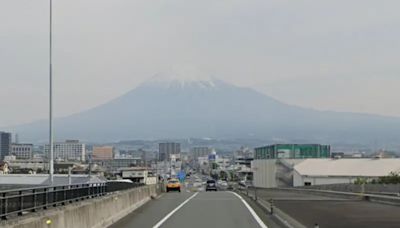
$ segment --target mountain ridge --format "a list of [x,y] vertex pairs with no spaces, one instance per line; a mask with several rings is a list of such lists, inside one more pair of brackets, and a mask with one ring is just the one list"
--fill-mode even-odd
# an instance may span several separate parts
[[[78,138],[89,141],[111,141],[128,139],[186,138],[190,137],[227,138],[275,138],[297,139],[302,138],[317,142],[343,141],[360,142],[367,142],[371,140],[385,141],[400,140],[396,133],[400,131],[400,118],[366,114],[315,110],[286,104],[250,88],[236,86],[216,79],[210,79],[204,80],[191,78],[187,80],[168,78],[165,80],[155,79],[144,82],[134,89],[106,103],[85,111],[55,120],[55,127],[56,139]],[[19,133],[28,140],[45,142],[47,138],[47,121],[39,121],[31,124],[18,126],[11,130]]]

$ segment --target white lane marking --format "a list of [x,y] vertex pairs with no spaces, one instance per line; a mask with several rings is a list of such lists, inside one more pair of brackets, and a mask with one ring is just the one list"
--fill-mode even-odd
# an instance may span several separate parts
[[268,228],[256,213],[250,206],[241,196],[234,192],[230,192],[239,198],[247,208],[257,222],[260,226],[262,228]]
[[186,200],[172,211],[167,215],[160,221],[154,226],[152,227],[154,228],[158,228],[164,223],[175,213],[186,204],[192,199],[197,196],[198,193],[195,193],[195,194],[191,196],[191,197]]

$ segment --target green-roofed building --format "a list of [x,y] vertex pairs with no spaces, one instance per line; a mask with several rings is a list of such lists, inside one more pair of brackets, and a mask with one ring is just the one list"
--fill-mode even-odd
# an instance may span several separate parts
[[311,144],[276,144],[267,146],[255,148],[255,160],[266,159],[281,159],[279,158],[288,159],[295,159],[318,158],[330,158],[331,154],[331,149],[329,145]]

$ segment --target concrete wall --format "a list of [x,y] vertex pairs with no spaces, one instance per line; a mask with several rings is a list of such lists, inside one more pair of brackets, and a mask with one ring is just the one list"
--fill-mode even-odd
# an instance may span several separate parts
[[251,167],[253,171],[253,185],[257,187],[264,188],[289,187],[293,186],[293,169],[294,165],[301,163],[305,159],[280,159],[279,161],[276,159],[261,159],[259,160],[255,160],[251,162]]
[[251,162],[251,166],[253,171],[253,184],[255,187],[268,188],[272,188],[277,187],[276,178],[276,160],[274,159],[269,159],[267,160],[255,160]]
[[[109,226],[130,213],[150,200],[151,197],[161,193],[161,188],[157,185],[150,185],[128,190],[114,193],[106,196],[74,203],[63,207],[59,207],[8,220],[0,223],[0,227],[11,228],[66,228],[99,228]],[[46,224],[47,221],[51,221],[50,225]]]

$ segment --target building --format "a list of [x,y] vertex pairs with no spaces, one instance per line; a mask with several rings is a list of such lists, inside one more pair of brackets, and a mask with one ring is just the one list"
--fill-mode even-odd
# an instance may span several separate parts
[[244,167],[249,168],[251,167],[251,163],[254,159],[254,151],[249,149],[250,148],[241,147],[240,149],[234,152],[234,163],[236,167]]
[[[79,142],[79,140],[67,140],[67,141],[59,143],[54,143],[53,147],[54,153],[54,159],[60,161],[77,161],[84,162],[85,160],[85,144]],[[49,156],[50,151],[49,150],[50,146],[47,144],[45,147],[45,154]]]
[[42,160],[37,160],[31,159],[33,160],[12,160],[8,161],[8,164],[14,174],[17,173],[42,173],[49,168],[48,163]]
[[12,140],[12,136],[11,133],[4,132],[0,132],[0,159],[1,161],[4,160],[4,157],[10,155],[11,149]]
[[181,152],[181,147],[180,143],[168,142],[164,143],[159,143],[159,159],[160,161],[164,161],[169,160],[171,155],[174,154],[180,154]]
[[256,159],[251,162],[251,169],[253,173],[253,185],[257,187],[264,188],[289,187],[293,187],[293,166],[305,160],[303,159]]
[[12,144],[11,147],[11,155],[13,155],[19,160],[29,160],[33,158],[33,144]]
[[7,174],[9,174],[9,166],[8,162],[1,161],[0,164],[0,175]]
[[103,167],[107,172],[112,173],[116,173],[122,168],[136,167],[142,164],[142,162],[141,158],[115,158],[117,159],[107,160],[94,160],[93,163]]
[[191,147],[191,152],[194,159],[196,159],[200,157],[207,157],[211,152],[212,151],[211,148],[207,147],[193,147],[192,149]]
[[218,165],[218,169],[223,170],[227,170],[230,165],[231,165],[232,161],[230,158],[217,157],[215,161],[214,162]]
[[378,159],[380,158],[367,159],[369,158],[353,159],[307,159],[299,163],[294,166],[293,186],[307,186],[316,185],[339,184],[350,184],[355,182],[359,177],[370,181],[374,179],[378,179],[379,177],[388,176],[392,172],[398,173],[400,170],[400,159],[396,158]]
[[150,171],[145,167],[134,167],[130,168],[124,168],[120,169],[120,174],[123,179],[127,179],[130,180],[135,183],[139,183],[148,185],[157,183],[157,177]]
[[317,158],[329,158],[331,157],[330,153],[331,149],[329,145],[311,144],[275,144],[273,145],[255,148],[255,160],[262,159],[296,159]]
[[113,153],[113,147],[110,146],[96,147],[97,146],[93,147],[92,160],[112,160],[114,156]]

